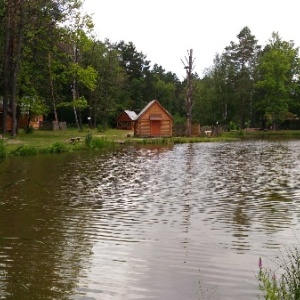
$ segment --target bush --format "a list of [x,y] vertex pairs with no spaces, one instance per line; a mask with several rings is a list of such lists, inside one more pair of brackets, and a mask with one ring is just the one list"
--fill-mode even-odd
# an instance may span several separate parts
[[56,142],[50,147],[49,152],[50,153],[59,153],[66,152],[68,149],[66,145],[64,143],[60,142]]
[[0,160],[4,159],[7,154],[7,150],[4,144],[4,142],[1,138],[0,140]]
[[229,126],[229,130],[238,130],[239,128],[237,124],[235,122],[231,121],[230,120]]
[[115,145],[115,143],[106,139],[107,138],[93,138],[92,142],[91,145],[92,143],[92,148],[95,149],[100,149],[106,147]]
[[106,128],[106,126],[104,125],[99,124],[97,127],[97,131],[100,132],[105,132]]
[[25,133],[27,134],[31,134],[35,131],[34,130],[33,126],[28,126],[30,127],[25,127],[24,130]]
[[92,146],[93,138],[91,133],[87,133],[87,135],[85,137],[85,143],[88,148],[92,148]]
[[114,145],[115,143],[111,141],[107,140],[107,138],[103,137],[99,138],[95,138],[90,134],[92,133],[88,133],[85,138],[85,145],[90,149],[100,149],[105,147]]
[[36,148],[32,146],[22,146],[18,148],[13,151],[12,152],[13,155],[17,156],[21,156],[36,155],[38,152],[37,148]]

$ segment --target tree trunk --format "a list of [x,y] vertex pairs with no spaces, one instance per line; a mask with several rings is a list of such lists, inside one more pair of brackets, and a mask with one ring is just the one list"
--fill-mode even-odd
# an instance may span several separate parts
[[52,54],[48,53],[48,62],[49,76],[50,90],[52,102],[53,111],[54,115],[54,121],[58,122],[58,117],[57,113],[56,104],[54,93],[53,79],[52,75],[51,66],[51,55]]
[[16,136],[17,132],[17,94],[19,71],[20,67],[21,55],[21,47],[23,38],[24,22],[24,1],[26,0],[20,0],[19,5],[19,17],[18,28],[17,39],[15,45],[14,53],[12,73],[11,100],[12,123],[12,130],[11,134],[13,137]]
[[191,136],[192,134],[192,124],[191,107],[191,97],[187,96],[186,102],[187,110],[187,122],[186,126],[187,126],[186,132],[187,136]]
[[78,118],[80,130],[82,130],[83,126],[82,121],[82,111],[83,110],[79,109]]
[[[77,82],[75,77],[73,80],[72,95],[74,103],[77,99],[77,93],[76,88]],[[73,110],[76,124],[78,128],[79,130],[80,128],[80,126],[79,125],[77,113],[75,105],[73,105]]]
[[10,94],[10,85],[11,71],[10,73],[11,67],[11,59],[10,59],[12,55],[11,50],[11,37],[12,23],[11,25],[12,19],[12,5],[11,1],[7,1],[7,5],[6,8],[7,12],[6,19],[6,26],[5,31],[6,29],[5,38],[4,58],[3,67],[4,89],[3,94],[4,92],[3,99],[3,117],[2,130],[4,135],[7,132],[6,123],[8,107],[9,100]]
[[[73,98],[73,102],[76,102],[77,98],[78,100],[77,91],[77,82],[76,75],[74,75],[73,81],[72,94]],[[75,105],[73,105],[73,109],[74,113],[75,121],[78,129],[80,129],[80,125],[79,125],[77,113]],[[74,64],[77,64],[78,60],[77,51],[77,46],[74,46],[74,55],[73,60]]]
[[191,49],[189,53],[188,64],[187,68],[186,66],[187,74],[187,91],[186,98],[187,118],[187,136],[191,136],[192,134],[192,95],[193,91],[192,82],[192,78],[193,60],[192,56],[193,54],[193,50]]
[[30,123],[32,115],[30,111],[29,109],[29,112],[27,116],[26,132],[27,133],[29,133],[30,129]]

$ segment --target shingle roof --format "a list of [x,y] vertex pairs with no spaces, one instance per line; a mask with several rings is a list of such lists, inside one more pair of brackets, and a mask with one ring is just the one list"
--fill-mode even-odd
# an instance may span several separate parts
[[138,119],[142,114],[143,116],[144,112],[157,100],[153,100],[149,102],[142,110],[137,116],[136,119]]
[[133,111],[125,110],[125,113],[129,116],[131,120],[135,120],[137,118],[137,114]]
[[154,104],[153,103],[157,102],[168,115],[173,119],[171,115],[158,101],[159,100],[153,100],[149,102],[138,115],[137,114],[136,120],[140,118],[140,116],[142,116],[148,109],[150,107]]

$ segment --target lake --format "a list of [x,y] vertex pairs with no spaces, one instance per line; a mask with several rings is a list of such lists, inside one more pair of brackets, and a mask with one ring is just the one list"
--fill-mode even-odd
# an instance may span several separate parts
[[103,300],[152,299],[174,300],[223,299],[258,299],[258,258],[262,257],[264,265],[276,269],[276,257],[285,254],[286,249],[298,244],[300,209],[300,140],[281,141],[246,141],[242,142],[183,144],[170,147],[138,147],[128,146],[113,152],[86,151],[62,154],[7,158],[0,165],[0,299],[99,299]]

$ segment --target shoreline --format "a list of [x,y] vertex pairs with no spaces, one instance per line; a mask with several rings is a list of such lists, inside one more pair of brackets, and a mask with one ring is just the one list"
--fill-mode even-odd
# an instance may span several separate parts
[[249,132],[243,131],[223,132],[217,136],[208,137],[204,136],[184,137],[160,137],[140,138],[134,137],[133,132],[114,129],[109,129],[103,132],[87,129],[81,131],[74,129],[68,129],[63,131],[43,131],[37,130],[30,134],[23,133],[19,133],[17,137],[13,138],[0,136],[0,162],[6,157],[45,154],[50,154],[83,150],[104,149],[114,149],[118,147],[130,145],[160,145],[162,146],[186,143],[221,142],[231,142],[244,140],[275,139],[281,140],[296,139],[300,139],[300,131],[296,130],[290,131],[285,130],[279,131],[261,131]]

